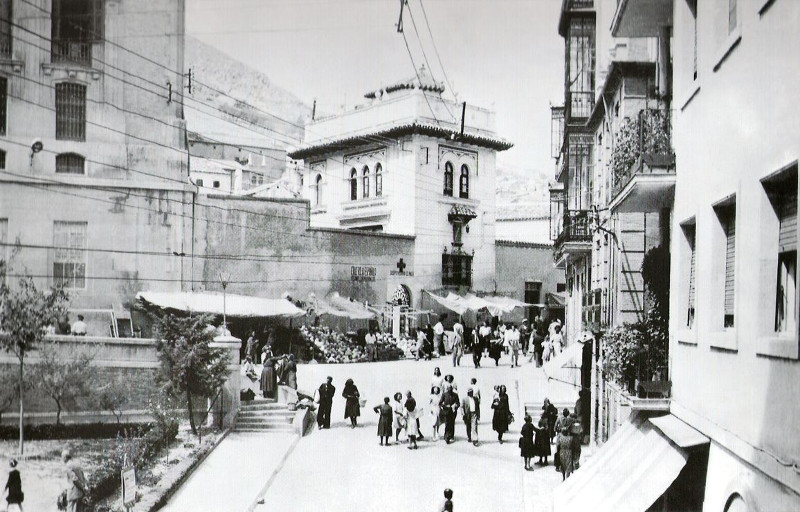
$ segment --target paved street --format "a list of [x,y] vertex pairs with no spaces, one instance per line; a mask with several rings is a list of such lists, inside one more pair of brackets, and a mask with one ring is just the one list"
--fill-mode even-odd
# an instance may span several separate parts
[[[525,473],[517,445],[524,401],[540,401],[546,393],[555,393],[551,398],[555,401],[574,400],[574,392],[567,386],[551,382],[549,391],[543,373],[530,364],[512,370],[505,359],[498,368],[490,359],[489,366],[476,370],[470,365],[453,369],[449,358],[426,362],[403,361],[387,363],[339,365],[302,365],[299,370],[300,389],[311,390],[331,374],[338,392],[332,412],[333,421],[331,430],[317,431],[302,439],[270,487],[259,511],[276,510],[433,510],[441,502],[443,489],[450,486],[455,492],[455,502],[459,510],[549,510],[552,490],[562,479],[551,465]],[[427,400],[433,367],[439,365],[443,374],[452,373],[462,395],[473,376],[477,378],[485,404],[491,399],[493,384],[504,384],[508,387],[511,406],[517,418],[501,446],[491,428],[491,409],[486,408],[479,429],[481,444],[478,448],[466,442],[463,422],[456,423],[457,442],[449,446],[442,441],[430,442],[431,420],[427,410]],[[376,433],[376,415],[371,409],[385,396],[410,389],[426,410],[421,429],[427,437],[416,451],[406,449],[406,444],[380,447]],[[353,378],[362,395],[368,402],[362,413],[361,426],[353,431],[343,418],[344,402],[340,394],[346,378]]]

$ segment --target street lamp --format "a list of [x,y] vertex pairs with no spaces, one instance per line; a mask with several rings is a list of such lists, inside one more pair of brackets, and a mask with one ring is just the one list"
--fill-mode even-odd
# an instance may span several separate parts
[[223,289],[223,336],[228,331],[227,327],[226,316],[226,290],[228,285],[230,281],[230,275],[229,273],[227,279],[223,278],[222,273],[219,274],[219,279]]

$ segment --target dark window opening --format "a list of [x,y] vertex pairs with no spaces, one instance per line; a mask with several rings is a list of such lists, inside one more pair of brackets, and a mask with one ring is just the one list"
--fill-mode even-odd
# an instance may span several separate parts
[[445,166],[444,179],[443,194],[447,196],[453,196],[453,189],[454,171],[453,166],[450,162],[446,162]]
[[7,92],[8,82],[6,78],[0,77],[0,135],[6,135],[7,115]]
[[352,168],[350,174],[350,199],[354,201],[358,199],[358,189],[357,172],[355,168]]
[[65,154],[60,154],[56,156],[56,173],[73,174],[85,174],[85,159],[83,156],[73,153],[67,153]]
[[51,51],[53,62],[70,62],[85,65],[91,65],[92,55],[92,44],[103,40],[103,8],[104,0],[54,0],[52,4]]
[[462,165],[461,170],[460,179],[459,196],[466,199],[469,198],[469,169],[467,165]]
[[442,285],[449,286],[461,286],[470,287],[472,274],[472,256],[464,254],[442,254]]
[[382,167],[380,164],[376,164],[375,175],[375,196],[378,197],[382,196]]
[[12,0],[0,0],[0,56],[10,58],[12,55],[12,33],[11,29],[12,11]]
[[370,189],[369,168],[365,165],[362,171],[363,181],[363,198],[368,198],[370,194]]

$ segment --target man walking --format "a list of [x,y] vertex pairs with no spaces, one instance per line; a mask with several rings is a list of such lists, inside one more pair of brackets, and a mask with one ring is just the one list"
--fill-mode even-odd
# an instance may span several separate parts
[[443,341],[444,327],[442,321],[445,315],[440,315],[439,320],[436,324],[433,329],[434,335],[434,352],[437,356],[441,355],[445,355],[445,349]]
[[473,388],[467,390],[467,396],[461,401],[462,415],[466,428],[468,441],[473,443],[474,446],[478,446],[478,433],[479,411],[477,401],[474,396]]
[[509,349],[512,360],[512,368],[519,366],[520,337],[520,332],[517,328],[515,324],[510,327],[512,328],[507,331],[507,337],[509,345]]
[[67,489],[65,490],[67,502],[67,512],[82,512],[86,509],[83,505],[88,486],[86,478],[82,469],[77,462],[72,459],[72,454],[69,449],[65,449],[62,453],[62,460],[66,467],[66,474],[68,485]]
[[376,360],[376,346],[377,338],[370,328],[365,337],[366,350],[368,361],[372,362]]
[[445,414],[445,440],[448,445],[453,442],[455,438],[455,423],[458,407],[459,409],[459,396],[453,391],[452,386],[446,386],[446,389],[440,400],[440,406]]
[[487,319],[478,331],[478,346],[473,348],[473,360],[476,368],[481,368],[480,362],[483,355],[483,351],[488,347],[488,344],[492,331]]
[[332,377],[328,376],[327,378],[327,382],[322,384],[319,389],[319,409],[317,419],[319,429],[325,428],[329,430],[330,426],[332,402],[336,389],[332,384]]

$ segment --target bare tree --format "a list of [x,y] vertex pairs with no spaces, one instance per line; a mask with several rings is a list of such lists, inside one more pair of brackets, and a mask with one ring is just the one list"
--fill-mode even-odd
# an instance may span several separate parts
[[56,425],[60,425],[61,414],[64,409],[75,406],[80,398],[88,396],[94,379],[94,370],[91,365],[94,357],[87,351],[68,346],[58,347],[58,343],[45,341],[39,347],[40,360],[33,366],[32,373],[34,384],[55,402],[57,412]]

